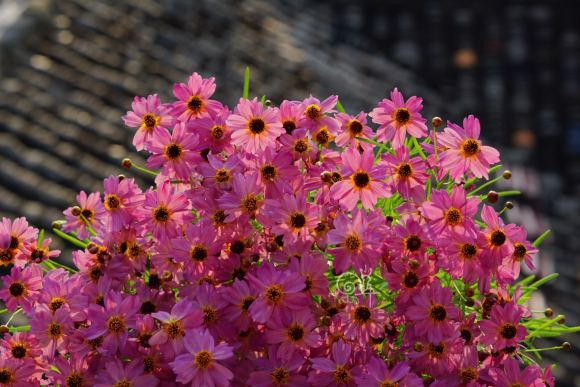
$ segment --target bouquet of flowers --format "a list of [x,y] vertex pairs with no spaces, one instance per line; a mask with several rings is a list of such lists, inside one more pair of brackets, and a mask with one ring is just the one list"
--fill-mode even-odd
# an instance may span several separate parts
[[[569,348],[568,342],[553,348],[535,348],[535,339],[580,331],[580,327],[566,327],[564,317],[549,310],[534,314],[525,305],[534,290],[557,275],[520,278],[522,264],[533,270],[533,257],[548,231],[531,243],[523,227],[504,223],[500,215],[514,205],[502,199],[519,193],[488,191],[493,182],[511,177],[509,171],[501,171],[499,151],[480,141],[480,121],[470,114],[461,125],[433,118],[429,126],[421,114],[423,100],[415,95],[407,99],[396,88],[369,113],[347,114],[335,95],[322,101],[311,96],[302,101],[282,101],[277,108],[264,97],[249,99],[249,73],[246,69],[243,95],[233,110],[212,99],[216,86],[213,78],[205,79],[196,73],[172,88],[176,101],[164,105],[156,95],[135,98],[123,121],[136,130],[133,145],[148,155],[146,167],[125,159],[122,166],[154,177],[155,186],[143,189],[125,175],[106,177],[102,194],[80,192],[77,205],[64,211],[65,220],[54,222],[52,232],[79,248],[71,254],[74,268],[56,260],[60,252],[50,248],[51,239],[22,218],[0,222],[0,265],[7,266],[0,293],[7,319],[0,329],[0,386],[236,386],[554,386],[551,369],[538,366],[541,350]],[[26,316],[25,326],[11,323],[18,314]]]

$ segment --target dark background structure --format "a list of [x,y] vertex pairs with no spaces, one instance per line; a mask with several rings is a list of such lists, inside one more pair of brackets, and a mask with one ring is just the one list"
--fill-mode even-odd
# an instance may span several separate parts
[[[535,310],[548,306],[567,316],[568,324],[580,324],[580,103],[580,3],[569,1],[470,1],[334,0],[313,1],[217,0],[0,0],[0,216],[25,216],[38,227],[49,228],[52,220],[62,218],[62,210],[72,204],[78,190],[100,190],[103,177],[122,172],[119,161],[127,156],[144,161],[131,151],[132,130],[123,126],[121,117],[129,107],[133,96],[158,93],[164,102],[172,100],[172,85],[195,71],[217,77],[217,98],[233,106],[241,93],[243,68],[252,67],[252,95],[266,95],[275,103],[284,98],[302,99],[311,93],[320,97],[338,93],[348,111],[369,110],[396,85],[407,95],[421,95],[425,100],[425,116],[437,115],[459,123],[468,112],[481,118],[485,140],[502,149],[503,162],[515,176],[501,188],[518,188],[524,192],[508,215],[511,221],[523,224],[534,238],[546,228],[554,230],[537,260],[539,276],[555,271],[562,275],[533,300]],[[548,352],[547,360],[560,362],[555,370],[560,386],[580,386],[580,338],[576,335],[565,338],[573,344],[572,352]]]

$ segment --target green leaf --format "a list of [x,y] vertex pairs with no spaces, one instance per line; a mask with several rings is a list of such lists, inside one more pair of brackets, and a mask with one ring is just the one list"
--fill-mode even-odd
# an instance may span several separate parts
[[266,100],[266,95],[262,95],[261,100],[260,98],[260,103],[265,106]]
[[44,239],[45,231],[44,229],[41,229],[38,236],[37,244],[37,248],[41,248]]
[[549,235],[552,232],[550,231],[552,230],[548,229],[537,238],[532,244],[534,247],[538,247]]
[[345,113],[345,110],[343,106],[339,100],[337,100],[336,106],[337,110],[341,113]]
[[250,68],[248,67],[247,66],[245,70],[244,77],[243,92],[242,96],[244,99],[248,99],[249,97],[250,76]]

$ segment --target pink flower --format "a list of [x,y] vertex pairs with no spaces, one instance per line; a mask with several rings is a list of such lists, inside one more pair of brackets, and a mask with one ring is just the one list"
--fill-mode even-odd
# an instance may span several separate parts
[[32,265],[22,269],[15,266],[11,269],[10,274],[2,277],[3,286],[0,290],[0,298],[6,303],[6,308],[10,311],[15,311],[20,305],[25,312],[29,313],[37,299],[42,287],[42,270],[40,266]]
[[301,102],[284,100],[280,105],[279,109],[280,111],[280,120],[284,129],[287,135],[291,135],[296,129],[300,128],[299,122],[302,116],[303,111]]
[[188,201],[184,194],[179,192],[175,192],[174,188],[170,182],[167,181],[159,185],[157,191],[149,191],[146,193],[145,200],[142,207],[137,210],[137,216],[142,226],[152,233],[157,240],[164,241],[180,234],[182,227],[193,218],[190,210]]
[[384,360],[376,357],[372,357],[367,365],[367,374],[357,379],[359,385],[378,387],[389,386],[414,387],[423,387],[424,385],[422,379],[416,375],[410,372],[410,365],[405,362],[396,363],[390,370],[387,366]]
[[235,279],[231,287],[224,287],[222,291],[223,297],[229,305],[225,307],[224,312],[225,317],[239,329],[243,331],[247,331],[252,322],[249,312],[250,307],[257,297],[258,291],[248,285],[246,281]]
[[313,134],[323,128],[332,135],[336,135],[339,128],[339,124],[337,120],[327,114],[335,112],[334,108],[338,100],[338,96],[333,95],[322,101],[323,102],[312,96],[306,98],[302,103],[301,107],[303,112],[303,116],[299,122],[299,126],[308,129]]
[[216,87],[213,77],[204,80],[200,75],[195,72],[188,78],[187,84],[179,83],[175,84],[173,88],[173,92],[178,101],[173,104],[171,112],[179,121],[184,122],[209,115],[208,113],[213,115],[219,112],[222,107],[221,103],[217,101],[208,99],[214,94]]
[[6,382],[7,383],[2,382],[2,386],[19,387],[29,387],[32,385],[39,385],[39,380],[33,377],[35,366],[32,361],[21,361],[10,358],[5,358],[4,356],[0,356],[0,372]]
[[358,140],[357,137],[360,137],[369,139],[375,136],[374,135],[373,131],[367,124],[367,114],[361,111],[358,115],[354,116],[343,113],[339,113],[334,117],[340,122],[342,132],[335,138],[335,143],[339,146],[344,148],[349,147],[356,148],[360,147],[363,151],[371,151],[373,147],[371,143]]
[[283,235],[285,241],[290,243],[298,239],[312,239],[310,233],[316,226],[318,222],[317,211],[317,207],[307,202],[305,194],[293,195],[287,194],[282,197],[277,199],[267,199],[261,212],[260,217],[263,225],[271,228],[272,232],[278,235]]
[[224,150],[227,154],[231,154],[234,148],[231,143],[231,138],[232,130],[227,126],[226,121],[231,113],[228,108],[224,106],[216,113],[208,117],[202,117],[190,122],[189,129],[194,133],[199,136],[199,141],[201,149],[209,149],[213,154],[218,154]]
[[53,314],[46,306],[43,305],[36,307],[35,312],[30,320],[30,331],[39,341],[40,345],[44,347],[44,354],[51,360],[54,356],[56,350],[62,350],[64,347],[64,341],[65,337],[71,334],[74,328],[68,312],[65,308],[58,309]]
[[530,270],[535,270],[535,266],[533,260],[533,256],[539,251],[527,239],[527,233],[523,228],[517,227],[516,230],[512,235],[510,239],[513,245],[513,251],[511,256],[504,258],[503,265],[507,267],[510,272],[510,276],[509,280],[516,280],[519,276],[522,263],[525,263]]
[[366,296],[356,295],[356,303],[347,303],[346,308],[338,315],[345,327],[344,330],[345,337],[351,340],[356,340],[361,346],[369,343],[371,338],[377,338],[382,337],[387,316],[384,310],[377,307],[377,299],[372,293]]
[[493,269],[500,265],[503,259],[512,255],[514,251],[514,246],[511,240],[518,234],[518,228],[512,224],[504,225],[503,221],[492,207],[487,205],[484,205],[481,212],[481,217],[487,227],[483,231],[487,239],[487,253],[486,255],[489,267]]
[[229,386],[234,375],[228,368],[223,365],[221,361],[231,358],[233,355],[233,348],[227,344],[221,343],[216,346],[213,338],[210,333],[206,330],[195,329],[188,332],[185,338],[185,347],[187,352],[178,356],[170,364],[177,376],[176,381],[185,384],[191,384],[192,387],[197,386]]
[[490,320],[481,320],[479,325],[483,334],[479,341],[485,345],[490,345],[495,350],[500,350],[509,347],[517,347],[518,343],[526,338],[527,332],[526,328],[519,323],[523,315],[523,311],[516,305],[514,301],[501,305],[495,305],[491,311]]
[[297,310],[304,308],[309,302],[305,295],[301,291],[305,288],[305,284],[301,277],[297,274],[281,270],[276,270],[272,264],[265,264],[257,269],[256,274],[247,274],[250,284],[259,290],[259,297],[250,305],[249,313],[256,322],[266,323],[274,314],[279,314],[284,312],[288,309]]
[[8,240],[7,248],[14,250],[17,252],[22,249],[26,245],[35,242],[38,235],[38,229],[29,226],[27,220],[23,217],[12,220],[8,218],[2,218],[2,222],[0,222],[0,237],[1,239],[3,234]]
[[421,203],[425,195],[425,183],[428,178],[426,171],[426,163],[419,157],[410,158],[408,148],[403,146],[397,149],[394,154],[385,153],[382,157],[387,167],[387,176],[391,176],[389,183],[392,187],[392,192],[398,192],[404,199],[413,199]]
[[232,184],[234,174],[242,173],[243,169],[238,155],[234,154],[228,157],[225,161],[219,156],[209,153],[207,156],[207,163],[201,163],[196,166],[197,173],[198,171],[203,177],[202,185],[206,187],[213,187],[221,189],[230,189]]
[[188,182],[196,165],[203,161],[202,157],[198,153],[200,149],[197,135],[187,132],[185,123],[178,123],[171,134],[166,130],[161,131],[152,138],[149,150],[151,154],[147,161],[147,166],[151,168],[157,168],[162,167],[162,173],[168,177],[182,180]]
[[258,174],[245,175],[237,174],[233,176],[232,190],[226,193],[216,201],[230,218],[236,219],[243,221],[254,218],[258,212],[263,203],[262,194],[262,189],[258,184]]
[[544,387],[545,385],[542,379],[541,370],[536,366],[527,366],[522,372],[519,362],[513,358],[506,358],[502,363],[503,367],[494,367],[489,370],[489,377],[487,378],[494,386],[501,387],[512,387],[516,386],[537,387]]
[[386,185],[382,180],[386,177],[385,168],[381,164],[374,166],[374,155],[371,151],[360,153],[357,149],[349,148],[342,153],[342,159],[343,165],[342,176],[346,179],[338,181],[332,186],[330,192],[333,199],[338,201],[343,208],[347,210],[353,210],[361,199],[364,209],[372,209],[376,203],[378,197],[388,197],[390,193]]
[[130,178],[125,178],[121,179],[116,176],[110,176],[103,181],[104,189],[104,209],[107,211],[108,217],[109,232],[114,232],[118,231],[127,226],[134,220],[134,213],[136,208],[142,204],[144,196],[134,180]]
[[324,296],[327,292],[329,282],[325,274],[329,268],[329,264],[325,257],[314,253],[308,253],[300,256],[300,258],[293,258],[289,264],[289,269],[300,274],[303,278],[306,285],[304,290],[314,295],[319,295]]
[[267,149],[259,155],[254,156],[247,163],[250,171],[257,174],[259,184],[265,187],[265,196],[268,198],[276,198],[281,195],[294,191],[291,184],[299,177],[300,173],[297,167],[293,165],[293,159],[290,153],[281,151],[278,152],[271,149]]
[[104,368],[96,377],[97,381],[94,387],[105,387],[132,386],[155,387],[158,385],[158,381],[153,375],[144,373],[143,365],[135,361],[124,363],[120,360],[115,358],[105,363]]
[[268,350],[268,359],[258,359],[256,362],[257,366],[257,370],[251,373],[248,381],[248,385],[259,387],[278,387],[282,386],[295,387],[301,387],[306,385],[306,376],[299,374],[299,370],[304,362],[304,356],[299,352],[294,352],[294,355],[287,359],[282,359],[276,356],[276,349],[271,345]]
[[136,148],[139,151],[147,148],[152,137],[164,129],[169,128],[174,125],[175,119],[169,113],[169,106],[161,104],[157,95],[150,95],[146,97],[135,97],[132,104],[132,111],[128,111],[123,118],[125,125],[132,127],[137,127],[138,129],[133,139],[133,144]]
[[478,207],[479,201],[476,197],[467,198],[465,190],[460,187],[454,187],[450,195],[444,190],[434,190],[431,194],[430,201],[424,202],[421,208],[421,213],[429,222],[430,229],[435,235],[444,232],[454,232],[462,235],[467,232],[475,236],[476,230],[474,219]]
[[463,235],[452,233],[440,242],[442,253],[438,261],[439,266],[444,269],[455,279],[461,278],[465,283],[472,283],[478,281],[483,285],[490,274],[483,262],[485,259],[486,238],[482,232],[478,232],[475,236],[468,234]]
[[377,131],[377,139],[384,142],[388,141],[392,141],[392,146],[396,149],[404,145],[404,140],[407,132],[414,137],[419,138],[427,136],[426,120],[421,116],[420,112],[422,109],[422,98],[412,96],[405,102],[402,94],[395,88],[391,93],[391,99],[383,99],[370,114],[374,122],[380,125]]
[[[169,356],[175,356],[182,352],[185,344],[184,339],[186,332],[193,329],[200,328],[203,320],[202,313],[198,310],[194,310],[194,306],[190,300],[184,299],[175,304],[172,308],[170,313],[163,311],[153,313],[151,316],[162,322],[161,329],[152,336],[149,340],[149,345],[161,345],[167,353],[169,349]],[[170,344],[170,346],[164,345],[166,343]]]
[[92,193],[88,195],[82,190],[76,197],[77,202],[79,203],[79,207],[71,207],[63,212],[66,218],[66,221],[62,227],[62,231],[67,232],[76,232],[79,239],[85,239],[89,237],[89,232],[88,227],[92,228],[95,232],[99,232],[104,225],[104,219],[106,215],[106,211],[101,202],[99,192]]
[[177,262],[183,262],[185,266],[185,273],[192,279],[199,279],[211,269],[217,267],[217,261],[221,248],[221,242],[215,238],[215,235],[207,232],[208,221],[203,221],[194,225],[188,224],[185,233],[185,237],[180,237],[172,241],[174,256]]
[[328,243],[338,246],[329,250],[334,257],[333,267],[336,273],[342,273],[348,270],[352,266],[356,272],[361,273],[369,270],[375,267],[378,262],[378,250],[380,243],[379,224],[371,217],[367,215],[364,210],[355,209],[352,213],[352,219],[342,212],[334,221],[334,228],[328,232]]
[[11,335],[7,335],[5,334],[0,343],[0,345],[4,350],[7,357],[19,360],[31,360],[38,362],[39,357],[43,354],[37,338],[33,335],[27,332],[16,332]]
[[95,377],[89,367],[89,362],[90,358],[86,356],[82,356],[72,351],[70,358],[58,357],[54,359],[55,365],[59,372],[53,370],[49,371],[49,375],[55,383],[65,386],[75,386],[95,385]]
[[448,338],[453,337],[457,332],[457,327],[455,323],[460,317],[460,311],[451,303],[452,295],[451,289],[447,288],[442,288],[438,281],[434,281],[430,286],[423,289],[413,296],[412,302],[415,304],[409,307],[405,314],[413,324],[415,331],[418,335],[426,337],[428,340],[436,343]]
[[428,234],[428,229],[425,224],[419,223],[415,217],[405,217],[400,220],[398,224],[392,226],[390,230],[390,235],[386,236],[386,242],[395,255],[403,255],[411,257],[422,256],[426,251],[428,247],[432,247],[432,242]]
[[320,357],[311,359],[313,370],[309,373],[308,382],[316,386],[356,386],[355,377],[359,376],[361,370],[355,369],[350,365],[351,350],[351,346],[342,341],[338,341],[332,345],[331,358],[325,357]]
[[274,315],[267,323],[267,329],[265,335],[266,342],[270,344],[279,344],[277,351],[277,357],[281,359],[291,359],[296,351],[303,353],[305,357],[310,353],[310,349],[321,345],[320,335],[315,331],[316,323],[310,311],[306,310],[293,311],[289,313]]
[[226,122],[229,128],[233,131],[232,136],[232,144],[240,147],[245,151],[249,153],[255,153],[266,149],[275,147],[275,139],[285,132],[279,120],[279,110],[276,108],[264,107],[256,98],[249,100],[241,98],[232,115],[230,115]]
[[471,114],[463,120],[463,128],[452,123],[441,133],[437,136],[437,143],[449,148],[439,154],[440,163],[444,169],[449,171],[450,177],[459,182],[465,173],[481,178],[481,177],[488,178],[488,170],[490,166],[500,161],[498,151],[491,147],[482,145],[479,139],[480,131],[480,121]]

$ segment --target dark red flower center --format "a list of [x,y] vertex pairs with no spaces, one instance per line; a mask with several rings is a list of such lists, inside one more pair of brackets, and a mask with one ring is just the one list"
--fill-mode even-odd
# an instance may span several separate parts
[[158,117],[151,113],[147,113],[142,117],[142,121],[143,125],[146,129],[150,129],[154,128],[157,123],[158,119]]
[[400,179],[404,179],[403,180],[408,178],[412,175],[413,171],[412,166],[408,163],[403,163],[399,165],[397,169],[397,173]]
[[361,247],[362,243],[362,242],[358,235],[353,234],[349,234],[345,239],[344,243],[347,249],[352,251],[356,251],[357,250]]
[[278,170],[277,169],[274,165],[270,164],[267,164],[261,167],[261,174],[262,178],[266,180],[271,181],[275,180],[278,174]]
[[66,387],[84,387],[85,385],[84,378],[81,374],[74,372],[70,374],[69,374],[67,378],[66,379]]
[[154,219],[159,222],[164,223],[168,221],[170,217],[170,213],[168,209],[164,206],[160,206],[156,208],[155,209],[153,213]]
[[265,296],[267,300],[273,303],[277,303],[281,301],[283,294],[283,290],[281,286],[276,284],[277,285],[272,285],[269,287],[265,289]]
[[505,233],[501,230],[496,230],[491,233],[490,237],[490,241],[492,245],[497,247],[501,246],[505,243],[507,238]]
[[266,125],[263,119],[261,118],[253,118],[249,121],[248,125],[250,132],[255,135],[261,134],[265,129]]
[[212,354],[206,350],[202,350],[196,354],[194,361],[197,367],[202,370],[207,368],[211,365],[212,361]]
[[362,324],[366,323],[367,322],[371,319],[371,311],[368,307],[364,306],[359,306],[355,308],[354,315],[354,319],[357,323]]
[[462,215],[460,210],[456,208],[452,207],[448,209],[447,209],[445,213],[445,219],[448,225],[453,226],[455,226],[462,222]]
[[19,343],[18,343],[13,346],[12,345],[11,352],[13,357],[17,359],[21,359],[25,357],[27,353],[26,347],[23,344]]
[[345,366],[339,366],[334,370],[333,375],[334,379],[337,384],[346,384],[350,382],[352,378],[349,369]]
[[307,140],[305,139],[299,139],[295,141],[294,146],[294,151],[300,154],[301,154],[305,153],[309,151],[310,147]]
[[435,321],[440,322],[446,319],[447,315],[447,314],[446,310],[444,306],[440,304],[436,304],[430,307],[429,314],[430,318],[434,320]]
[[204,261],[208,256],[208,251],[206,247],[202,245],[196,245],[192,247],[190,254],[191,258],[195,261],[200,262]]
[[111,210],[119,208],[121,204],[121,200],[119,196],[115,194],[107,194],[104,203],[104,205],[107,210]]
[[298,229],[304,227],[306,223],[306,218],[304,214],[300,212],[295,212],[290,215],[290,224],[292,228]]
[[408,123],[411,117],[411,115],[408,109],[406,108],[399,108],[394,112],[394,116],[395,120],[399,126],[404,125]]
[[9,293],[14,297],[18,297],[23,295],[25,290],[25,287],[23,283],[19,282],[13,282],[9,287]]
[[514,324],[510,323],[506,323],[501,327],[500,334],[502,338],[507,339],[512,339],[516,336],[517,332],[517,328]]
[[405,287],[410,289],[416,287],[419,281],[419,279],[416,273],[412,271],[407,271],[403,277],[403,283]]
[[272,371],[271,376],[272,380],[275,385],[287,385],[289,380],[290,374],[285,368],[279,367],[277,368],[276,368]]
[[516,260],[520,261],[524,258],[527,253],[527,249],[525,245],[519,242],[515,242],[517,243],[514,243],[514,247],[513,258]]
[[223,126],[219,125],[214,125],[211,129],[210,134],[211,132],[211,137],[216,140],[218,140],[222,138],[225,132]]
[[371,179],[368,173],[364,171],[359,171],[354,174],[352,178],[355,186],[360,189],[366,188],[369,184]]
[[296,123],[292,120],[287,120],[283,122],[283,127],[285,130],[287,134],[291,134],[296,128]]
[[304,336],[305,332],[304,327],[296,324],[290,327],[287,332],[288,337],[290,341],[295,342],[300,341]]
[[465,140],[462,145],[462,148],[464,155],[470,157],[475,155],[479,152],[480,148],[479,142],[472,138],[468,138],[470,139]]
[[421,239],[416,235],[412,234],[405,239],[405,245],[406,249],[412,252],[416,251],[420,249],[422,244]]
[[315,104],[311,104],[306,107],[306,108],[304,112],[305,115],[309,118],[313,120],[318,120],[321,116],[321,110],[319,106]]
[[463,259],[469,259],[473,258],[477,254],[478,250],[476,245],[470,243],[466,243],[461,245],[460,252]]
[[176,143],[170,143],[172,144],[168,144],[165,148],[165,156],[170,160],[176,160],[180,158],[183,152],[183,149],[181,145]]
[[328,144],[332,138],[330,133],[326,127],[321,127],[317,132],[315,136],[315,139],[318,144],[324,146]]
[[358,120],[354,119],[354,120],[349,121],[348,126],[347,124],[348,129],[352,136],[357,136],[363,132],[363,124]]
[[107,327],[108,329],[111,333],[118,334],[124,331],[126,326],[124,320],[121,316],[112,316],[108,319],[107,323]]
[[463,385],[466,385],[475,380],[478,378],[478,374],[476,369],[470,368],[465,368],[467,369],[462,369],[460,372],[460,377]]
[[188,101],[187,103],[187,107],[192,113],[196,115],[202,112],[204,108],[204,103],[203,99],[198,96],[191,96]]

